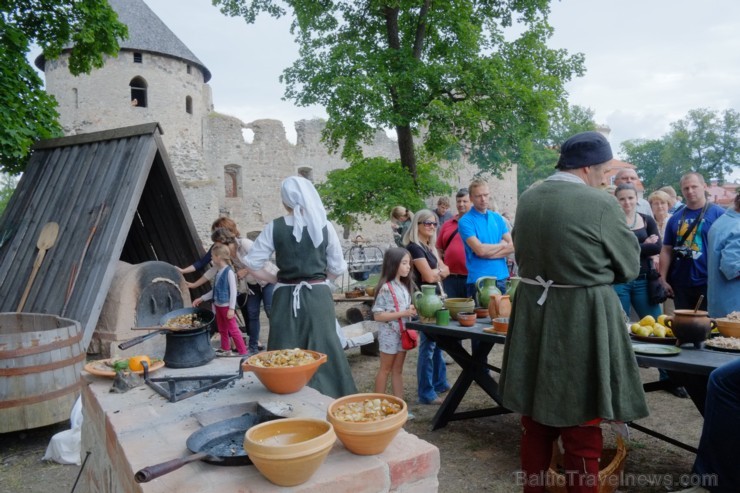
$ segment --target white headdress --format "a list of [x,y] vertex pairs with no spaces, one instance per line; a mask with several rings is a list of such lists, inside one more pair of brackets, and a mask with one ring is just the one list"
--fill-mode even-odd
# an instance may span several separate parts
[[293,235],[297,242],[301,241],[303,228],[306,227],[314,246],[318,247],[323,241],[323,228],[327,223],[326,211],[316,189],[310,181],[300,176],[290,176],[283,181],[281,187],[281,196],[283,203],[293,211],[294,220]]

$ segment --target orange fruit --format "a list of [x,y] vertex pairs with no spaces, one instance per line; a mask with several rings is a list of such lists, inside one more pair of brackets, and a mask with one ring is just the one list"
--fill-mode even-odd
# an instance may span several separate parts
[[137,355],[129,358],[129,369],[132,371],[143,371],[143,367],[142,362],[146,362],[148,367],[151,368],[151,361],[149,357],[145,355]]

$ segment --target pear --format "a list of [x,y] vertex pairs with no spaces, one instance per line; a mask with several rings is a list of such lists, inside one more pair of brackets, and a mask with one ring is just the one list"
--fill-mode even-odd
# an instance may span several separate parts
[[649,337],[652,331],[651,327],[647,326],[637,326],[640,328],[637,328],[635,334],[642,337]]
[[637,323],[635,323],[630,326],[630,331],[635,334],[638,334],[639,330],[640,332],[641,326]]
[[643,317],[639,322],[640,325],[649,327],[655,325],[656,321],[654,317],[650,315],[646,315],[648,316]]
[[661,324],[657,323],[653,326],[652,334],[653,336],[662,338],[666,336],[667,328]]
[[660,325],[666,326],[666,324],[665,322],[668,316],[665,314],[661,314],[657,319],[657,323],[662,324]]

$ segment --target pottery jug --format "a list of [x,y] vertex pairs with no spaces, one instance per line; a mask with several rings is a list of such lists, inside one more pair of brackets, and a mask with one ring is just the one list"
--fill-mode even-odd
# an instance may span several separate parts
[[435,313],[439,310],[444,308],[443,300],[436,294],[436,286],[432,285],[421,285],[421,291],[415,292],[413,297],[415,306],[418,314],[422,322],[430,323],[435,322]]
[[479,277],[475,284],[477,300],[478,306],[483,307],[488,306],[491,295],[497,294],[500,295],[502,294],[496,285],[497,279],[498,278],[490,276]]
[[510,297],[511,301],[513,302],[515,292],[518,285],[521,279],[520,277],[510,277],[506,282],[506,292]]
[[706,339],[713,328],[716,327],[716,322],[708,317],[708,311],[685,309],[679,309],[674,311],[674,316],[666,318],[666,326],[672,330],[677,340],[676,345],[679,346],[684,343],[693,343],[695,347],[699,348],[701,343]]
[[510,295],[494,294],[490,296],[489,310],[489,314],[492,320],[493,319],[501,317],[508,318],[511,313],[511,306]]

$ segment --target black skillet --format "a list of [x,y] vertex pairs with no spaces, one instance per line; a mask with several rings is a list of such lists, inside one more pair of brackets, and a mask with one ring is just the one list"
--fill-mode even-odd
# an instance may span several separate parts
[[146,467],[135,473],[135,480],[139,483],[147,482],[176,470],[186,464],[199,460],[216,465],[231,466],[252,464],[243,447],[244,435],[249,428],[260,423],[280,418],[280,416],[270,414],[248,413],[242,416],[221,421],[204,427],[190,435],[186,442],[186,446],[193,454],[187,457],[175,459],[158,464]]
[[[151,328],[154,332],[139,336],[119,344],[119,348],[123,350],[127,349],[144,341],[158,335],[174,332],[187,333],[193,332],[209,326],[214,322],[215,317],[212,312],[198,308],[183,308],[168,313],[161,317],[159,326]],[[170,320],[183,315],[190,315],[197,319],[200,323],[196,326],[185,328],[165,327]],[[144,329],[137,326],[137,330]]]

